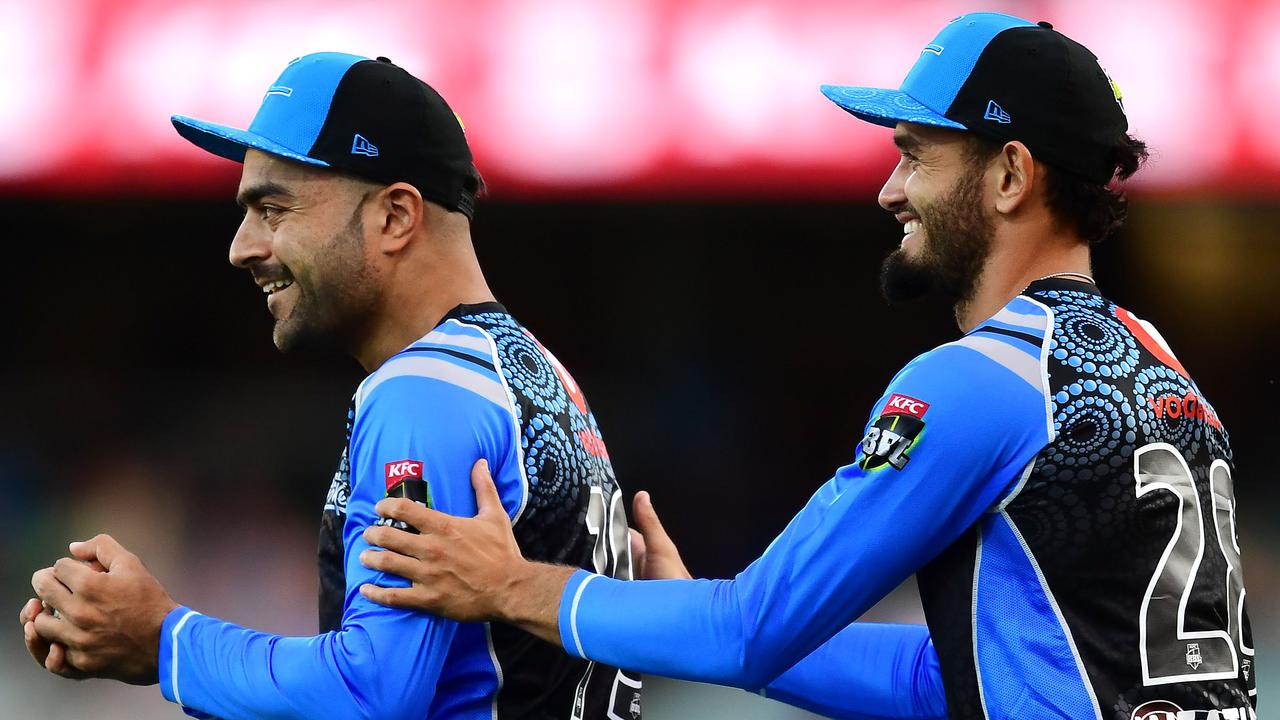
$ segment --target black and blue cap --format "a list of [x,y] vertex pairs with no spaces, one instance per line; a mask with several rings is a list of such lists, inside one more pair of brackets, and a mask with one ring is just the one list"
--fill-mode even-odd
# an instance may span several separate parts
[[1120,91],[1087,48],[1056,31],[1048,22],[1037,23],[1004,14],[982,12],[963,15],[952,20],[925,48],[898,90],[823,84],[821,92],[842,108],[864,121],[890,127],[902,122],[968,131],[997,142],[1022,141],[1039,160],[1093,182],[1107,184],[1115,174],[1114,149],[1123,144],[1128,127]]
[[434,89],[385,58],[372,59],[343,53],[323,52],[293,59],[267,91],[256,115],[246,130],[177,115],[170,118],[180,135],[213,154],[242,163],[248,147],[305,165],[330,168],[381,183],[406,182],[415,186],[425,199],[472,218],[479,181],[460,119]]

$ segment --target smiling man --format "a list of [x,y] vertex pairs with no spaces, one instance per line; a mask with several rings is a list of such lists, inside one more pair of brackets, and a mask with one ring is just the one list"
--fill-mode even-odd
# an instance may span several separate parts
[[32,577],[37,596],[20,613],[28,647],[38,662],[60,675],[108,677],[140,684],[160,684],[164,696],[194,716],[232,718],[548,718],[578,720],[639,717],[639,678],[566,653],[510,626],[465,623],[376,605],[356,592],[363,583],[397,584],[404,581],[364,568],[356,559],[367,546],[361,532],[379,521],[372,508],[385,495],[407,498],[444,512],[470,516],[477,511],[466,471],[481,457],[493,471],[505,520],[527,556],[625,578],[631,573],[625,514],[604,443],[582,391],[555,358],[493,298],[476,259],[469,231],[479,180],[459,119],[435,90],[387,60],[321,52],[295,59],[269,89],[248,131],[179,116],[172,118],[178,132],[197,146],[244,164],[237,200],[247,211],[230,247],[231,264],[249,271],[266,296],[278,349],[325,348],[350,354],[370,373],[356,391],[346,420],[347,441],[324,506],[320,542],[320,635],[292,638],[252,631],[178,605],[132,554],[106,535],[70,546],[73,554]]
[[[1155,328],[1104,297],[1090,275],[1090,246],[1112,234],[1125,217],[1124,198],[1109,184],[1136,172],[1146,147],[1130,136],[1119,91],[1087,49],[1045,24],[985,12],[955,18],[927,45],[899,90],[824,86],[826,96],[860,119],[892,128],[901,157],[880,193],[879,203],[902,223],[905,236],[883,265],[882,288],[892,302],[928,295],[950,302],[963,337],[917,356],[893,378],[871,412],[856,456],[820,489],[760,558],[731,580],[665,580],[631,583],[522,559],[483,468],[476,468],[479,515],[463,520],[391,499],[379,504],[380,513],[418,527],[423,535],[370,527],[366,565],[412,579],[411,588],[362,587],[365,596],[393,606],[425,608],[467,621],[492,618],[513,622],[581,656],[644,672],[738,686],[838,717],[1021,720],[1242,720],[1255,717],[1256,677],[1235,524],[1232,453],[1220,420]],[[918,577],[928,628],[852,622],[913,572]],[[663,542],[667,576],[682,568],[654,523],[649,538]]]

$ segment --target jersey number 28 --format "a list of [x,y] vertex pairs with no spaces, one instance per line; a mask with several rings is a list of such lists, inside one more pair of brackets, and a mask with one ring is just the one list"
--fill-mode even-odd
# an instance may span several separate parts
[[[1190,469],[1180,450],[1166,443],[1153,443],[1139,449],[1134,455],[1137,497],[1157,492],[1174,493],[1179,503],[1179,520],[1145,591],[1139,617],[1141,661],[1144,685],[1236,678],[1244,655],[1249,664],[1255,651],[1244,642],[1243,623],[1245,593],[1242,582],[1239,549],[1236,540],[1232,480],[1228,464],[1222,460],[1214,460],[1209,471],[1211,506],[1204,509]],[[1186,628],[1187,609],[1206,548],[1219,547],[1226,564],[1225,577],[1212,579],[1225,584],[1226,607],[1218,614],[1227,621],[1224,629],[1191,631]],[[1205,526],[1215,528],[1215,543],[1206,543]]]

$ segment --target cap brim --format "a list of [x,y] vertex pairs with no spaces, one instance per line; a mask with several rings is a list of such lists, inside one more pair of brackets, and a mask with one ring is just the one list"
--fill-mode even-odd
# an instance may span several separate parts
[[251,148],[297,162],[315,166],[330,167],[328,162],[312,158],[255,133],[180,115],[173,115],[171,120],[175,128],[180,135],[197,146],[213,154],[242,163],[247,149]]
[[899,121],[967,131],[965,126],[949,119],[925,106],[904,92],[897,90],[850,86],[822,85],[821,90],[826,97],[848,112],[865,121],[887,127],[894,127]]

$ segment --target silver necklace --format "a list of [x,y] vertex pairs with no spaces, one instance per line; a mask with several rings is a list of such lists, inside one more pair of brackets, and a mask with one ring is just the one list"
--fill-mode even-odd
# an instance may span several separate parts
[[1061,272],[1047,275],[1038,279],[1037,282],[1047,280],[1053,278],[1061,278],[1072,279],[1094,285],[1096,285],[1094,278],[1086,274],[1074,272]]

